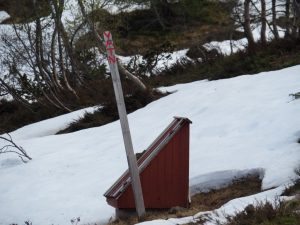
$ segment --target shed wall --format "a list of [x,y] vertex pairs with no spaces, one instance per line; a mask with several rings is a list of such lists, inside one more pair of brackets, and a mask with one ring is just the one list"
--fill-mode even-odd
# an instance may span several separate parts
[[[145,205],[146,208],[170,208],[176,206],[188,207],[189,201],[188,194],[189,196],[189,124],[187,121],[184,126],[174,136],[170,141],[149,164],[140,175]],[[136,208],[135,207],[131,184],[117,200],[117,208],[124,209]]]

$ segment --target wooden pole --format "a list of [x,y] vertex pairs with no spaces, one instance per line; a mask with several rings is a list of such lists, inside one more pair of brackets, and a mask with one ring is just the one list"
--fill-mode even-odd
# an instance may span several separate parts
[[107,53],[107,57],[110,69],[116,99],[118,111],[120,119],[123,137],[126,153],[129,169],[134,197],[136,210],[139,218],[143,217],[145,213],[145,209],[142,191],[138,169],[136,158],[134,154],[130,131],[127,116],[123,94],[117,63],[117,59],[115,55],[115,51],[111,33],[107,30],[104,34],[104,39]]

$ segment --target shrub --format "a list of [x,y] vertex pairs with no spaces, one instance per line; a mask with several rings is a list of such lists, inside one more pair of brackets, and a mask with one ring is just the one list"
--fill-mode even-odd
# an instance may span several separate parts
[[[73,122],[65,129],[58,132],[57,134],[60,134],[72,132],[93,127],[101,126],[114,121],[119,118],[116,104],[113,95],[113,99],[103,104],[103,107],[93,113],[87,113],[80,119]],[[162,93],[154,91],[153,92],[147,91],[146,93],[142,93],[139,91],[135,91],[134,93],[125,97],[125,101],[127,112],[128,114],[136,110],[145,106],[152,101],[164,96]]]
[[50,107],[42,107],[39,103],[34,103],[29,107],[26,106],[16,101],[7,101],[2,99],[0,102],[0,134],[9,132],[26,125],[32,123],[58,115],[64,112],[59,110]]

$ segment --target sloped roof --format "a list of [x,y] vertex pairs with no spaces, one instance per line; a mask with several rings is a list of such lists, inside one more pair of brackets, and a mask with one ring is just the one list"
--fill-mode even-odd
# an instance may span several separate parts
[[[137,161],[139,172],[140,173],[144,170],[155,157],[172,138],[180,129],[186,122],[191,123],[192,123],[188,118],[180,117],[174,117],[174,119],[168,127],[157,137],[147,149],[141,157]],[[105,192],[104,196],[108,198],[118,198],[126,189],[130,184],[131,183],[131,179],[128,170],[126,170],[120,178]]]

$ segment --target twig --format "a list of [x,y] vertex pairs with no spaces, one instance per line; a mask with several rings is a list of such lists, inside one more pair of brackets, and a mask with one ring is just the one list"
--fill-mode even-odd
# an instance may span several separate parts
[[12,139],[11,135],[8,133],[5,134],[10,138],[5,138],[7,137],[0,136],[0,140],[1,139],[9,143],[5,145],[1,147],[0,148],[0,154],[9,153],[13,153],[17,154],[24,163],[25,163],[32,159],[21,146],[18,146]]

